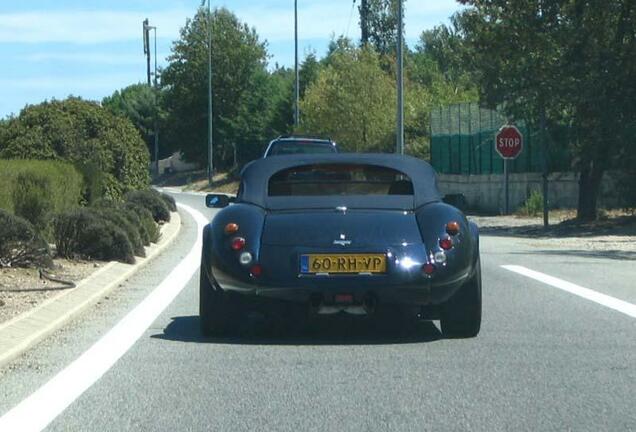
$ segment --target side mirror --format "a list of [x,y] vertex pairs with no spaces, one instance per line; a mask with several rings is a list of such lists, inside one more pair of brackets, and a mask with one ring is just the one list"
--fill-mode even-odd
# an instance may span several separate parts
[[233,199],[226,195],[222,194],[207,194],[205,198],[206,207],[211,208],[223,208],[228,206],[233,200]]

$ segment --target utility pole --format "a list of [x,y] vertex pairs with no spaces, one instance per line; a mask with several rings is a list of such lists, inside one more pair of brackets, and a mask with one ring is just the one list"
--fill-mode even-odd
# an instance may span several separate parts
[[398,0],[397,52],[397,141],[396,153],[400,154],[404,154],[404,96],[403,73],[403,0]]
[[[157,177],[159,174],[159,139],[158,116],[158,99],[157,95],[158,91],[157,70],[157,27],[149,25],[149,20],[146,18],[143,22],[143,30],[144,52],[146,56],[147,72],[147,83],[149,87],[153,86],[154,90],[155,113],[154,118],[154,172]],[[151,71],[150,66],[151,62],[150,39],[150,30],[154,30],[154,86],[151,81]]]
[[159,175],[159,123],[158,119],[159,115],[158,81],[157,58],[157,27],[153,27],[154,33],[154,99],[155,103],[154,128],[154,145],[155,167],[155,172],[158,177]]
[[[213,120],[212,105],[213,101],[212,88],[212,30],[211,9],[210,0],[207,0],[207,19],[208,41],[208,164],[207,168],[208,184],[211,186],[213,182],[214,169],[213,160]],[[201,7],[205,5],[206,0],[202,0]]]
[[299,105],[299,97],[300,91],[299,87],[300,81],[299,75],[298,52],[298,15],[297,0],[294,1],[295,37],[295,97],[294,120],[294,124],[296,128],[298,127],[300,122]]
[[149,24],[149,20],[146,18],[143,22],[143,35],[144,51],[144,55],[146,55],[147,65],[147,83],[149,87],[151,84],[151,65],[149,39],[149,32],[150,28]]

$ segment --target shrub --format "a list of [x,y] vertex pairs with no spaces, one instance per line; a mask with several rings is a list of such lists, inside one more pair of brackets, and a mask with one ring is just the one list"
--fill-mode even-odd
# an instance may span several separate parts
[[58,254],[67,258],[74,258],[79,257],[88,259],[109,260],[115,260],[127,263],[135,263],[133,247],[125,232],[106,218],[101,216],[99,212],[89,209],[81,208],[62,213],[56,217],[54,223],[54,233]]
[[48,267],[51,265],[50,251],[46,242],[28,221],[23,218],[11,214],[6,211],[0,209],[0,266],[23,267],[39,266]]
[[126,216],[127,211],[121,207],[117,207],[113,208],[105,209],[101,211],[100,215],[124,231],[133,248],[133,251],[136,256],[145,257],[144,243],[142,239],[138,225],[133,224]]
[[539,216],[543,211],[543,196],[541,192],[537,191],[533,191],[522,206],[521,205],[520,211],[522,214],[534,217]]
[[3,139],[0,143],[0,158],[13,159],[63,160],[71,163],[86,165],[103,173],[98,185],[91,186],[90,193],[102,191],[114,198],[121,198],[123,192],[148,187],[149,181],[148,165],[149,155],[146,145],[132,123],[127,119],[115,115],[95,102],[85,101],[79,98],[70,97],[62,101],[55,100],[25,107],[17,117],[13,117],[0,124],[0,135]]
[[15,214],[28,220],[40,233],[45,232],[48,225],[50,213],[53,209],[53,197],[47,192],[51,190],[50,179],[43,175],[33,172],[24,172],[17,175],[12,193],[12,199]]
[[138,204],[128,202],[124,204],[124,208],[128,210],[127,214],[134,214],[139,220],[140,234],[145,245],[158,242],[160,235],[159,229],[150,211]]
[[[43,199],[50,202],[47,212],[61,212],[79,206],[83,199],[84,181],[79,171],[73,165],[63,162],[53,161],[15,160],[0,160],[0,208],[32,218],[30,208],[43,205]],[[45,209],[41,209],[37,212],[40,218]]]
[[165,193],[161,193],[157,192],[168,208],[171,212],[175,212],[177,211],[177,207],[175,199],[171,196]]
[[139,205],[150,211],[155,222],[168,221],[170,220],[170,212],[164,201],[156,191],[150,190],[142,190],[140,191],[134,191],[127,193],[125,197],[127,202],[131,202]]

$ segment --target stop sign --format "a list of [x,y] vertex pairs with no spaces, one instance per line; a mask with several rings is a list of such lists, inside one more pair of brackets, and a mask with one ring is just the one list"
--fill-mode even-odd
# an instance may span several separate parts
[[496,135],[495,140],[495,149],[503,159],[516,159],[523,150],[523,136],[519,130],[514,126],[505,125],[501,128]]

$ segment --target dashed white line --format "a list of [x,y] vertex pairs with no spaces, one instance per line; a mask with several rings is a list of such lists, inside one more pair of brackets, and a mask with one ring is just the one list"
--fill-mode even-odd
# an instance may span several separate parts
[[596,291],[575,284],[543,273],[532,270],[522,266],[514,265],[502,265],[504,269],[517,273],[541,282],[591,301],[622,313],[636,319],[636,305]]
[[[187,255],[157,287],[149,295],[106,334],[78,358],[36,391],[0,418],[0,431],[41,431],[110,369],[134,344],[142,336],[146,330],[183,289],[200,266],[201,236],[197,234],[197,240]],[[200,233],[208,221],[201,213],[188,206],[180,204],[178,205],[194,217]]]

